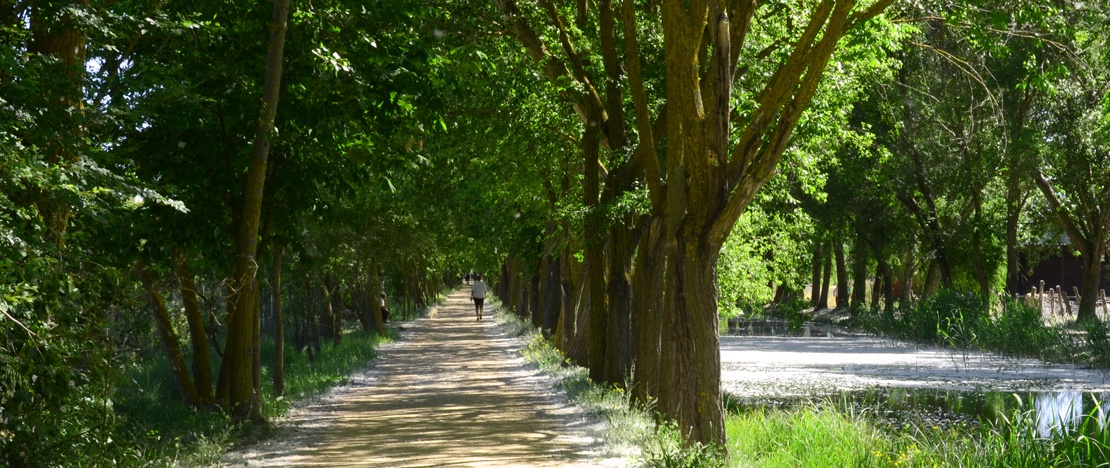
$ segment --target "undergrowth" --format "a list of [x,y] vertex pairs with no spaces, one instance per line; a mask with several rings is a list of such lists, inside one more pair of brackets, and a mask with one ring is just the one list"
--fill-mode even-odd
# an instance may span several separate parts
[[1110,342],[1105,325],[1097,321],[1075,330],[1060,326],[1047,325],[1042,318],[1039,308],[1017,301],[1007,301],[993,309],[987,302],[974,294],[941,291],[911,307],[903,309],[893,316],[881,312],[876,309],[860,308],[854,311],[850,325],[894,338],[967,350],[975,349],[995,352],[1009,356],[1035,358],[1053,362],[1077,364],[1110,369]]

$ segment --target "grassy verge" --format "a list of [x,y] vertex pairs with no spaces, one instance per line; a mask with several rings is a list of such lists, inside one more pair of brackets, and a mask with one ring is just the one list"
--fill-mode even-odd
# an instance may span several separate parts
[[[167,360],[160,358],[138,365],[132,373],[132,385],[125,386],[121,393],[117,413],[123,430],[120,443],[132,449],[125,455],[144,464],[175,464],[200,465],[216,463],[224,451],[239,440],[253,438],[268,432],[268,426],[236,425],[221,410],[201,411],[186,405],[180,397]],[[263,367],[263,414],[268,419],[280,417],[296,402],[319,394],[332,387],[344,384],[351,373],[363,367],[377,355],[375,348],[390,339],[363,330],[348,330],[337,347],[324,343],[321,353],[311,362],[305,354],[297,353],[290,345],[285,348],[286,365],[285,398],[273,397],[271,367]],[[265,338],[263,342],[263,363],[273,362],[273,338]]]
[[[168,361],[160,351],[154,358],[137,362],[126,374],[126,381],[119,384],[115,409],[116,440],[101,453],[89,454],[89,460],[73,460],[73,466],[114,464],[152,466],[197,466],[217,464],[225,451],[237,443],[248,442],[271,433],[269,425],[236,424],[220,410],[197,410],[184,403],[175,383]],[[296,352],[290,339],[285,340],[285,397],[273,397],[272,368],[267,365],[262,368],[263,396],[263,415],[268,421],[281,417],[296,403],[316,396],[333,387],[345,384],[352,373],[364,367],[377,356],[377,346],[397,338],[395,329],[390,328],[388,336],[384,337],[355,326],[347,326],[339,345],[332,346],[331,340],[323,340],[321,352],[311,361],[306,354]],[[263,364],[274,362],[273,337],[263,336],[261,348]],[[440,291],[433,308],[445,300],[448,291]],[[212,369],[219,369],[219,361],[216,357]],[[427,314],[426,310],[416,316]]]
[[606,421],[610,427],[606,436],[606,443],[614,455],[633,460],[632,465],[644,467],[708,467],[723,466],[717,450],[703,446],[683,447],[677,428],[668,424],[657,424],[653,413],[648,409],[636,407],[632,402],[629,394],[619,387],[607,387],[595,384],[588,378],[588,369],[573,365],[537,330],[511,313],[500,308],[499,304],[495,312],[499,325],[511,335],[519,337],[523,343],[521,352],[525,360],[538,366],[541,371],[554,379],[558,388],[564,391],[573,402]]

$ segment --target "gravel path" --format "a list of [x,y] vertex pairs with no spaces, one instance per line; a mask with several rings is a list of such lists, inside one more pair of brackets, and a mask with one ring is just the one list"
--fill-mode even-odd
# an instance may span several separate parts
[[457,291],[426,318],[404,323],[403,340],[381,347],[381,355],[368,370],[353,377],[350,383],[295,411],[278,424],[279,437],[228,455],[227,465],[270,466],[387,466],[391,467],[444,466],[555,467],[612,465],[614,461],[603,459],[605,423],[597,420],[552,391],[553,383],[518,356],[519,340],[504,334],[494,322],[489,304],[485,320],[476,322],[468,288]]

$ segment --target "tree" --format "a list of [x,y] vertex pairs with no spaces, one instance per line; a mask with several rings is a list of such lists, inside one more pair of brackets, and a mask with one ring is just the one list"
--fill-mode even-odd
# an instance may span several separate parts
[[256,278],[258,234],[271,135],[277,110],[281,82],[282,60],[287,19],[290,7],[290,0],[275,0],[271,25],[262,105],[249,168],[239,226],[236,251],[237,258],[231,294],[228,301],[228,333],[224,359],[217,384],[217,398],[238,418],[260,419],[261,384],[258,368],[261,364],[258,356],[260,311]]
[[1073,29],[1066,30],[1069,52],[1063,59],[1069,72],[1054,83],[1052,101],[1044,104],[1044,135],[1039,164],[1032,171],[1033,180],[1047,202],[1049,208],[1083,259],[1083,277],[1077,322],[1097,321],[1095,310],[1099,284],[1102,274],[1101,265],[1110,243],[1110,181],[1100,169],[1110,163],[1110,88],[1108,84],[1110,65],[1110,50],[1103,39],[1093,39],[1110,33],[1110,11],[1104,6],[1092,6],[1067,12]]

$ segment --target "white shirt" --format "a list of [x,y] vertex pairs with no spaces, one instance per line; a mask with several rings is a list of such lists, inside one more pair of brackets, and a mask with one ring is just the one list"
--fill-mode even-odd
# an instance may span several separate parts
[[479,280],[472,284],[472,297],[477,298],[483,298],[487,290],[487,286],[484,282]]

